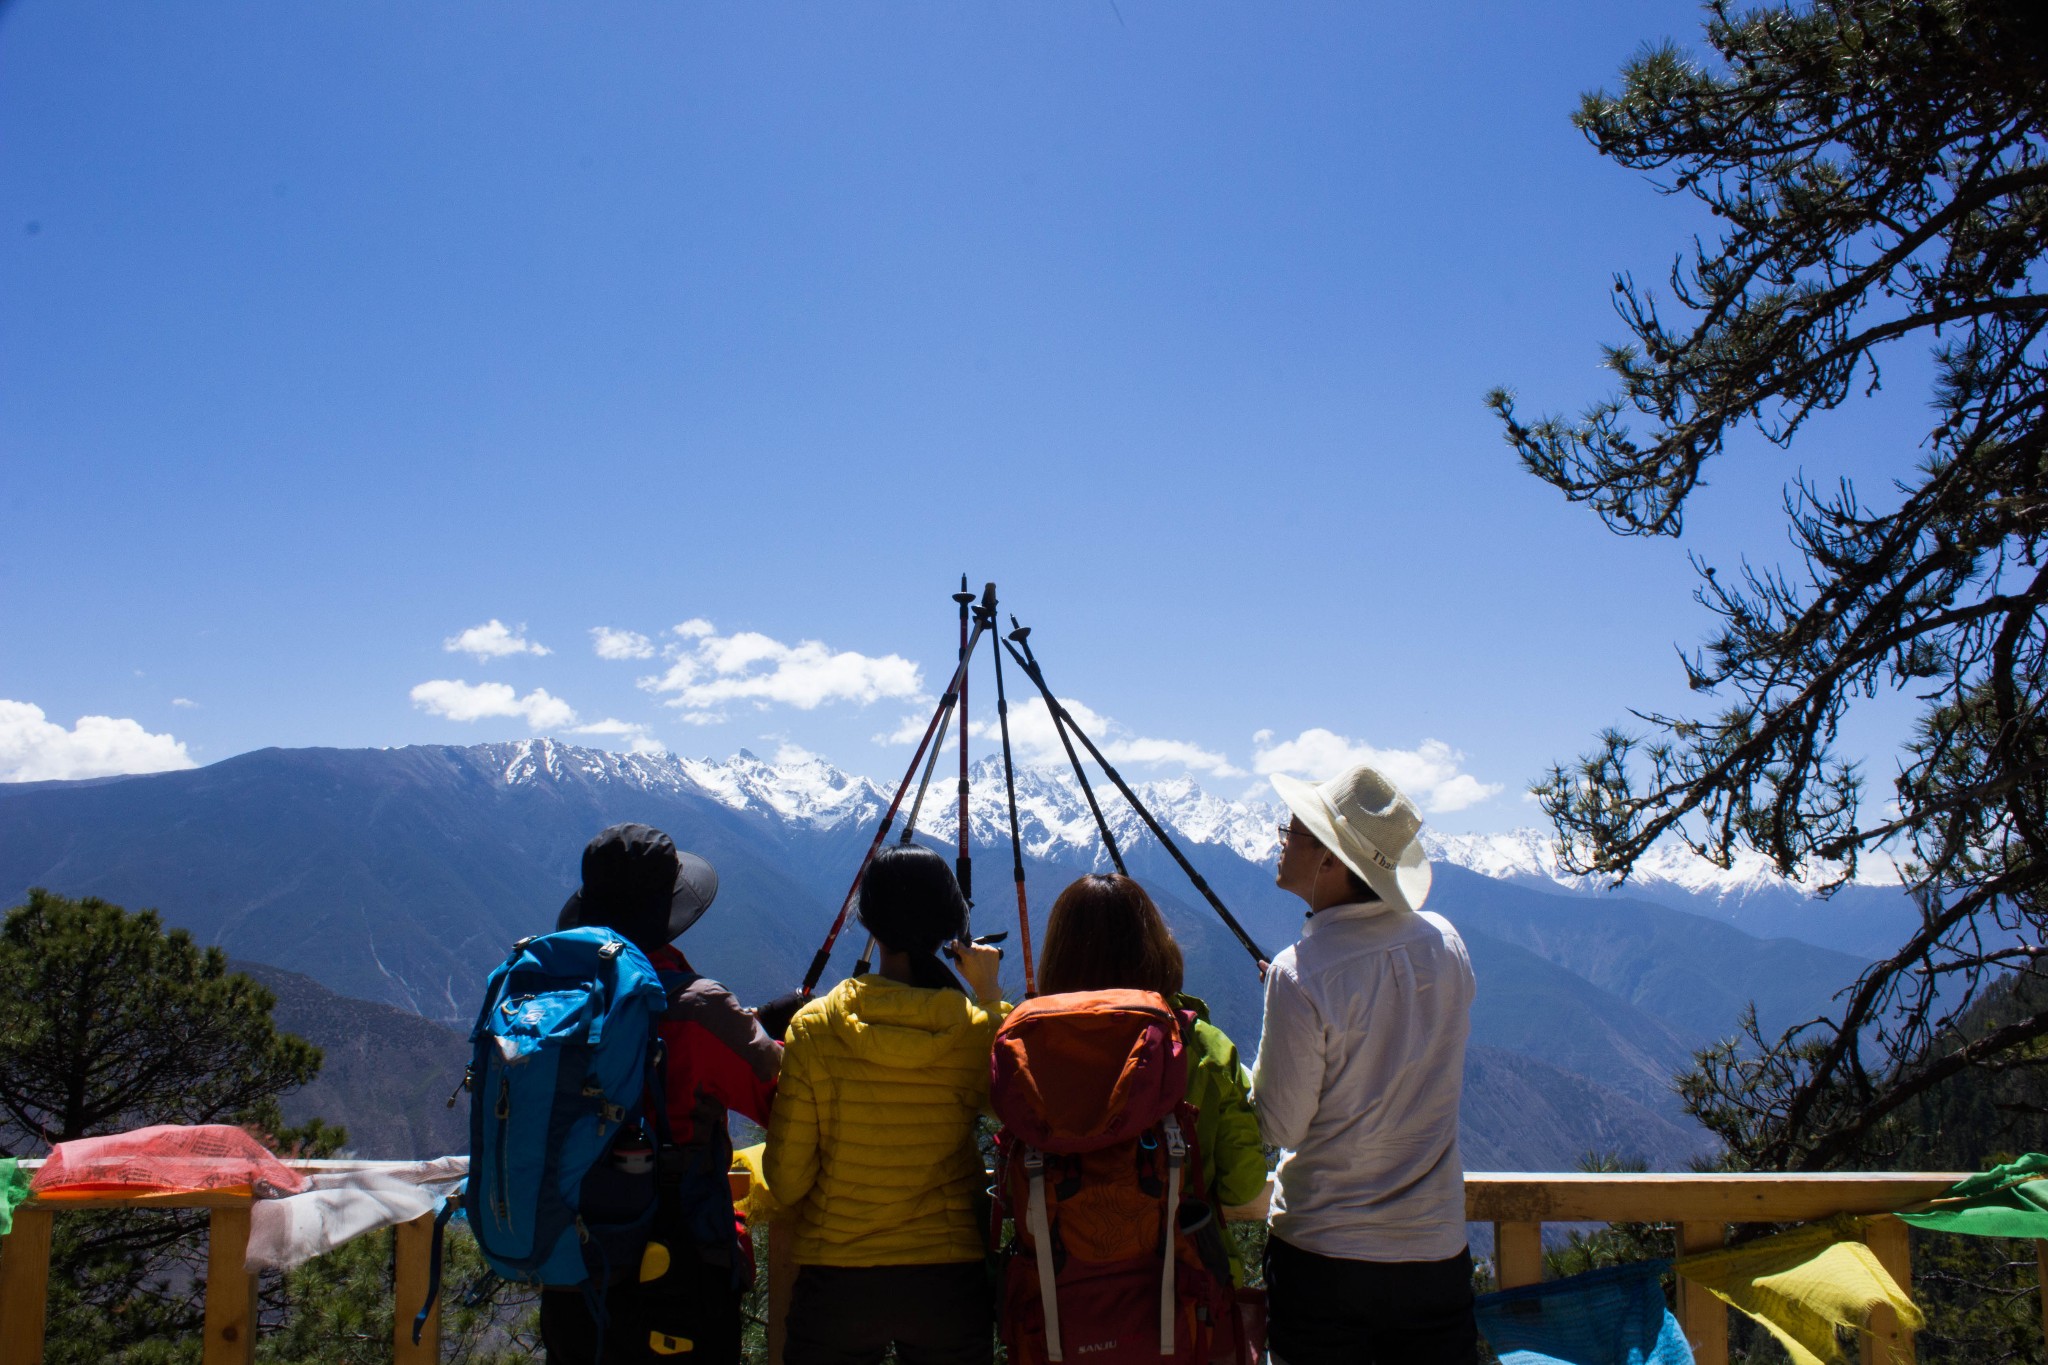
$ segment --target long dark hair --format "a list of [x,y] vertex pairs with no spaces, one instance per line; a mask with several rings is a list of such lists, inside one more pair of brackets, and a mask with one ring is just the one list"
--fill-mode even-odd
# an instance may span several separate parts
[[872,860],[862,877],[857,906],[858,919],[884,947],[906,954],[912,961],[914,984],[921,987],[962,989],[958,981],[937,958],[938,949],[967,932],[968,907],[952,871],[942,856],[924,846],[897,844],[884,849]]
[[1152,899],[1134,879],[1118,874],[1090,874],[1072,883],[1057,898],[1048,919],[1041,954],[1037,985],[1043,993],[1124,989],[1149,990],[1171,998],[1183,985],[1183,955]]

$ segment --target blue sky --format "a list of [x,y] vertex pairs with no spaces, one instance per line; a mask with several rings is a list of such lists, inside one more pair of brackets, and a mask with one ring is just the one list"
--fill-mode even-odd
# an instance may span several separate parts
[[[1567,118],[1645,40],[1698,41],[1690,4],[710,4],[184,5],[13,0],[0,19],[0,775],[20,779],[213,761],[260,746],[465,743],[538,734],[715,756],[792,745],[886,780],[908,757],[900,731],[949,672],[956,578],[997,579],[1062,694],[1085,706],[1136,776],[1190,772],[1227,796],[1370,749],[1397,766],[1447,831],[1528,824],[1527,782],[1629,709],[1687,703],[1672,650],[1704,632],[1684,557],[1780,559],[1779,486],[1797,470],[1882,492],[1926,425],[1909,355],[1881,398],[1815,425],[1794,455],[1739,443],[1694,507],[1685,544],[1620,540],[1517,468],[1481,398],[1505,382],[1533,409],[1575,408],[1601,394],[1611,272],[1658,276],[1705,218],[1592,153]],[[1882,775],[1904,710],[1882,700],[1847,736]]]

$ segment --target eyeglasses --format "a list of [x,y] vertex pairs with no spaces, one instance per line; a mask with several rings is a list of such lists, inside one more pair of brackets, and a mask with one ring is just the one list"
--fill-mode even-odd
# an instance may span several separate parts
[[1312,833],[1305,827],[1293,822],[1278,824],[1277,829],[1280,841],[1284,845],[1288,840],[1297,836],[1308,838],[1313,838]]

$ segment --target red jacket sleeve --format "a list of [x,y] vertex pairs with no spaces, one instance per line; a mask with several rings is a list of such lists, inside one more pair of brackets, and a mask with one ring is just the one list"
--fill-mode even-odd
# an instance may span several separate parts
[[768,1123],[781,1062],[782,1044],[768,1037],[754,1018],[721,984],[697,976],[673,992],[660,1031],[668,1050],[668,1108],[679,1138],[691,1131],[706,1102],[737,1112],[762,1125]]

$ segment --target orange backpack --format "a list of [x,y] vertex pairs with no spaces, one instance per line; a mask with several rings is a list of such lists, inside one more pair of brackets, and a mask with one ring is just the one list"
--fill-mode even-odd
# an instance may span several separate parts
[[990,1103],[1004,1127],[997,1140],[995,1221],[1011,1220],[1015,1233],[1006,1249],[1002,1299],[1003,1334],[1012,1365],[1073,1361],[1097,1365],[1204,1365],[1233,1324],[1230,1279],[1195,1143],[1195,1110],[1186,1101],[1190,1019],[1153,992],[1117,990],[1036,997],[1015,1009],[994,1036]]

